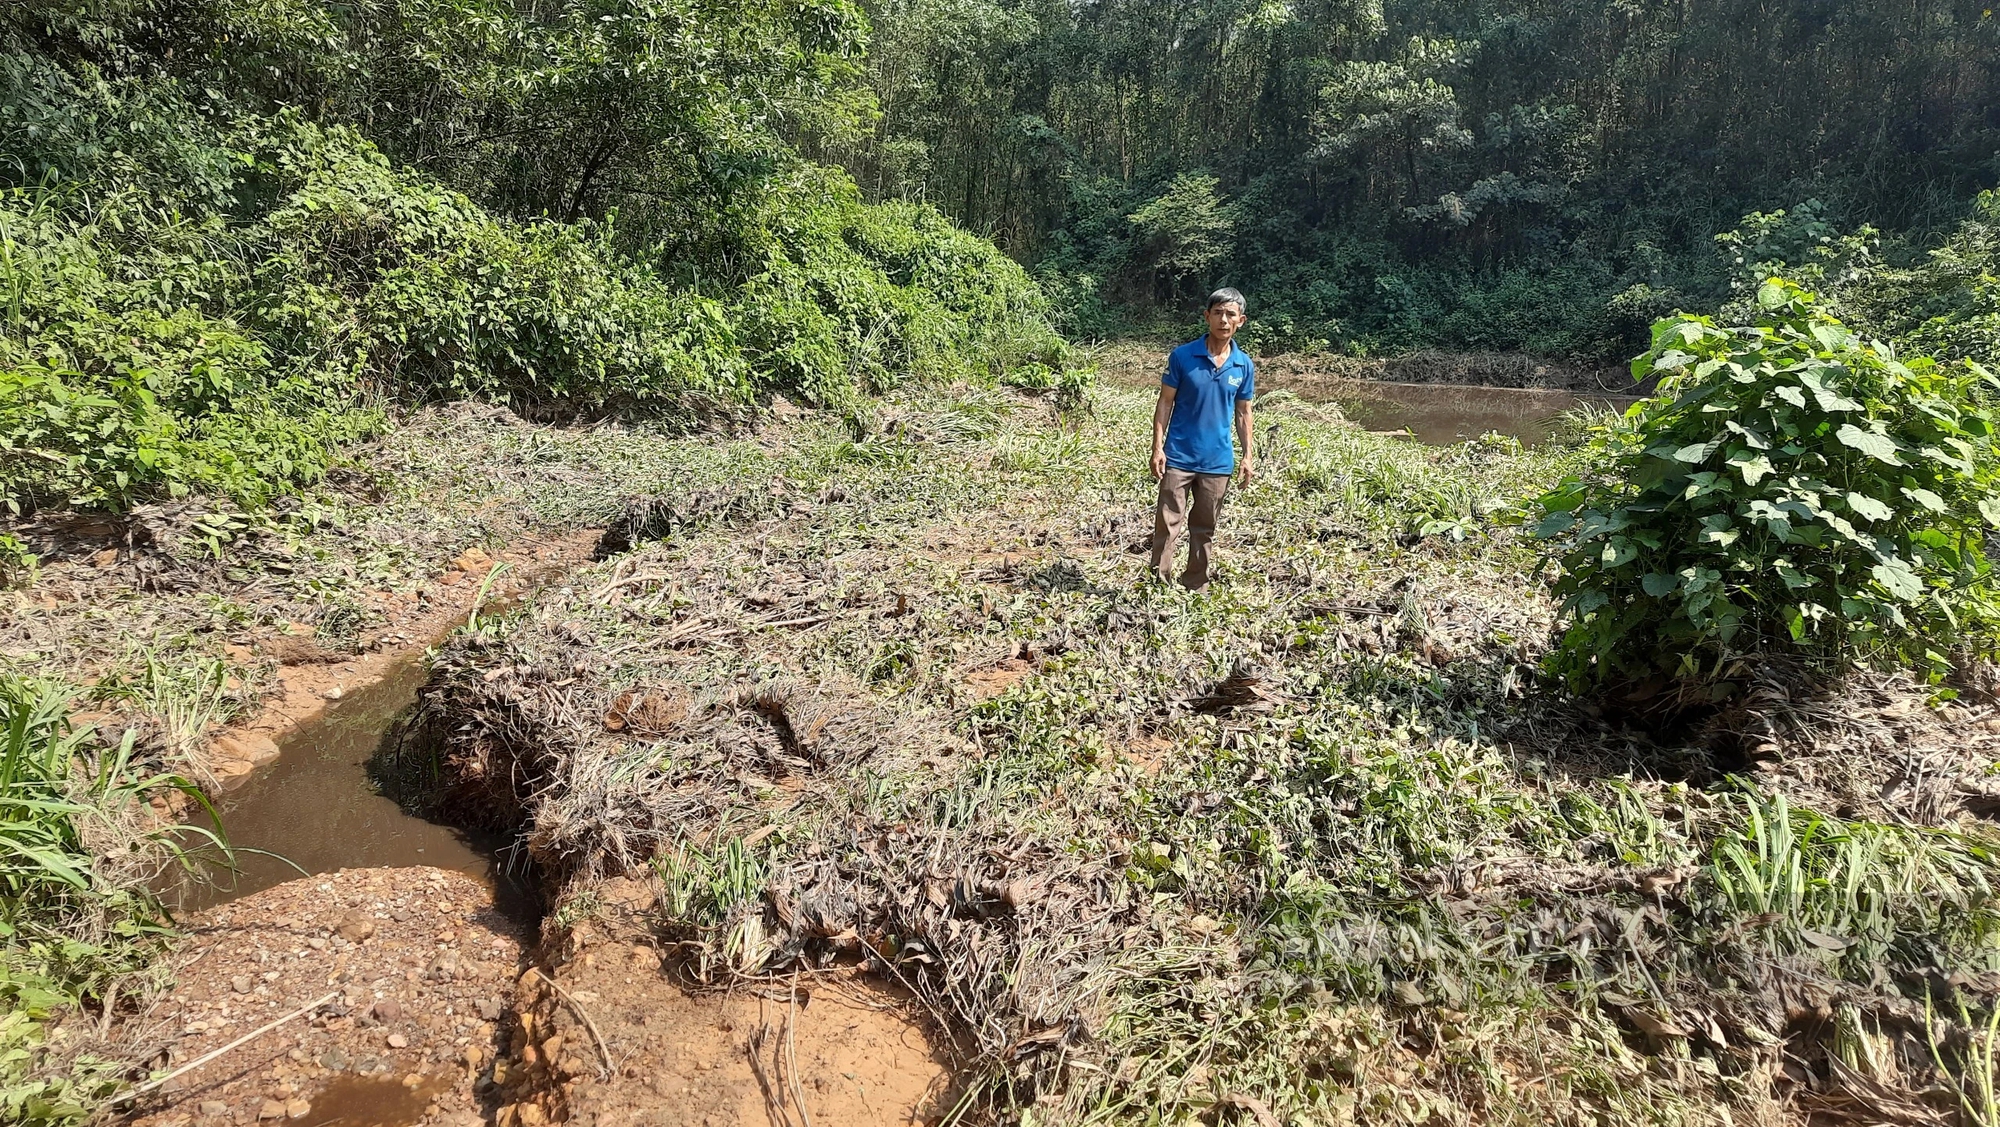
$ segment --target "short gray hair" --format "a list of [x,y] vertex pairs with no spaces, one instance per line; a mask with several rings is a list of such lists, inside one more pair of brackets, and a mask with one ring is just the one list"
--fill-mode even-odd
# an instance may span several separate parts
[[1232,303],[1237,305],[1240,313],[1247,315],[1247,302],[1240,290],[1230,287],[1223,287],[1210,294],[1204,308],[1204,312],[1219,304]]

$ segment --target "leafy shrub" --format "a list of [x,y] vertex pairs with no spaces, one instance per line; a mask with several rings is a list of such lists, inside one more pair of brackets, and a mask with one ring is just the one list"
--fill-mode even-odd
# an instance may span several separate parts
[[765,267],[743,287],[734,305],[749,356],[770,388],[792,392],[815,404],[838,404],[858,391],[883,391],[909,377],[947,379],[1032,359],[1060,362],[1065,345],[1049,326],[1044,300],[1023,269],[988,242],[954,227],[931,207],[908,203],[863,204],[851,179],[832,170],[815,170],[770,200],[761,226],[771,234],[755,246]]
[[622,260],[598,225],[500,220],[461,195],[394,168],[372,146],[348,129],[321,130],[286,117],[269,130],[262,171],[286,191],[252,237],[266,247],[247,298],[257,319],[292,356],[330,356],[335,367],[363,373],[416,398],[476,396],[531,407],[554,403],[573,410],[683,407],[747,398],[749,384],[723,307],[701,295],[673,291],[646,269]]
[[1050,394],[1058,411],[1067,414],[1079,410],[1087,400],[1089,389],[1096,383],[1098,372],[1095,367],[1069,367],[1058,370],[1040,362],[1031,362],[1008,371],[1001,379],[1002,384],[1038,395]]
[[[116,748],[94,748],[90,730],[73,728],[68,719],[68,688],[57,684],[0,675],[0,939],[0,1116],[10,1123],[83,1122],[120,1084],[118,1069],[82,1057],[64,1072],[46,1066],[40,1057],[50,1013],[103,994],[114,979],[140,969],[155,954],[167,931],[166,916],[146,887],[150,867],[165,857],[185,860],[172,829],[138,837],[136,814],[160,788],[178,789],[206,808],[201,792],[177,776],[145,776],[136,769],[131,734]],[[196,838],[219,845],[220,838],[195,829]],[[104,845],[125,838],[117,850]]]
[[231,318],[210,311],[224,307],[239,279],[214,245],[221,228],[154,212],[128,193],[98,202],[88,210],[64,194],[37,190],[0,192],[0,281],[7,332],[0,334],[0,502],[15,513],[49,504],[120,507],[143,495],[214,491],[253,505],[324,472],[341,444],[368,431],[377,418],[308,378],[277,372],[270,349]]
[[1987,585],[1986,539],[2000,520],[1992,416],[1973,400],[1974,385],[1992,378],[1976,366],[1943,368],[1924,358],[1905,362],[1814,308],[1813,294],[1773,278],[1761,286],[1756,323],[1727,329],[1702,316],[1665,320],[1655,326],[1653,348],[1633,363],[1635,376],[1662,375],[1658,396],[1639,403],[1594,439],[1595,473],[1568,479],[1539,500],[1545,514],[1537,531],[1561,560],[1557,592],[1568,624],[1551,662],[1573,685],[1614,684],[1664,676],[1690,685],[1726,675],[1732,659],[1762,652],[1793,653],[1814,661],[1914,661],[1937,669],[1961,639],[1983,645],[1997,608]]

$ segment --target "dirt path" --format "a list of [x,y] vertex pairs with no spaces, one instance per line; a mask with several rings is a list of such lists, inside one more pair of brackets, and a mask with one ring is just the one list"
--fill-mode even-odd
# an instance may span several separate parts
[[174,990],[126,1026],[129,1042],[164,1045],[164,1065],[176,1068],[332,991],[336,1000],[174,1080],[139,1110],[134,1122],[142,1127],[179,1127],[297,1120],[311,1125],[477,1124],[488,1109],[474,1082],[505,1040],[504,1021],[531,932],[497,912],[489,888],[468,877],[434,868],[347,870],[294,881],[213,909],[190,920]]

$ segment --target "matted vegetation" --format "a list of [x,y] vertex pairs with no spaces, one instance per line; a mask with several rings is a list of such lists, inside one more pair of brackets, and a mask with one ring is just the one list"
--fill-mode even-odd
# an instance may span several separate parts
[[505,621],[485,621],[447,646],[425,699],[434,746],[411,746],[408,770],[439,773],[443,812],[522,829],[529,853],[585,912],[589,882],[608,871],[652,873],[664,892],[653,924],[714,984],[860,957],[911,988],[956,1050],[964,1083],[959,1121],[1180,1123],[1215,1114],[1245,1122],[1743,1122],[1793,1111],[1946,1123],[1991,1088],[1988,1013],[2000,984],[2000,916],[1992,896],[1991,708],[1971,701],[1935,708],[1907,678],[1855,675],[1815,695],[1762,685],[1758,742],[1628,728],[1539,682],[1535,664],[1556,608],[1527,578],[1535,552],[1511,523],[1512,502],[1555,481],[1572,455],[1495,439],[1432,451],[1361,433],[1328,409],[1268,396],[1265,477],[1228,509],[1218,584],[1201,596],[1141,581],[1150,487],[1132,447],[1149,407],[1145,395],[1099,389],[1080,416],[990,390],[897,397],[868,418],[779,420],[734,459],[729,484],[635,497],[609,559]]

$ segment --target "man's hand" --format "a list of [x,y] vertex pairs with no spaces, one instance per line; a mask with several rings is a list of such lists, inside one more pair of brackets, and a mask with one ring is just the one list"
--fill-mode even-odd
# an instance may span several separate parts
[[1155,448],[1151,456],[1149,467],[1152,476],[1157,480],[1163,478],[1167,467],[1165,455],[1163,449]]
[[1238,471],[1241,486],[1248,487],[1254,478],[1255,472],[1253,460],[1247,456],[1240,460]]

